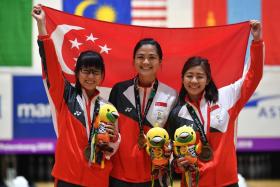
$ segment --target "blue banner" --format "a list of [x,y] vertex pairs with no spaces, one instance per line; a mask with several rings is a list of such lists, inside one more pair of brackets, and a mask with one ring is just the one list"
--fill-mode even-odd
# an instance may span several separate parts
[[55,138],[56,136],[54,130],[51,116],[50,107],[44,88],[42,78],[41,76],[14,76],[13,79],[13,123],[14,127],[13,136],[15,138]]

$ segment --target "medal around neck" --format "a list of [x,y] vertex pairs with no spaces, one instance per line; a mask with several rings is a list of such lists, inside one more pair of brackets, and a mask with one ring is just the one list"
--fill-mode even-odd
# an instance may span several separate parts
[[84,154],[87,161],[89,161],[90,160],[91,150],[90,146],[88,144],[84,150]]
[[139,149],[142,149],[146,147],[146,138],[144,134],[145,133],[140,133],[138,137],[138,145]]
[[208,144],[204,145],[202,145],[201,149],[201,153],[199,155],[199,159],[202,161],[207,162],[213,159],[213,151],[210,145]]

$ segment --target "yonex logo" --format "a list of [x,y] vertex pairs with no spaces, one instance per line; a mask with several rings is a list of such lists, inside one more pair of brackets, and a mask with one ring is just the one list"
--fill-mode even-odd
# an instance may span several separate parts
[[81,112],[79,111],[77,111],[73,113],[75,114],[73,115],[77,116],[81,115]]
[[131,112],[132,110],[132,108],[128,107],[125,109],[125,112]]

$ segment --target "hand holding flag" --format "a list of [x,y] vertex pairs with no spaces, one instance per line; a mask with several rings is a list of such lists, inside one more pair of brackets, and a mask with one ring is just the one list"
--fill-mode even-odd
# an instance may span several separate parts
[[104,59],[106,68],[106,76],[102,86],[110,87],[120,81],[129,79],[135,75],[133,64],[133,57],[132,57],[134,45],[141,39],[146,37],[153,38],[159,42],[163,50],[163,56],[162,71],[158,74],[158,78],[163,82],[177,89],[180,87],[180,75],[182,67],[185,61],[191,56],[197,55],[207,57],[211,65],[212,73],[215,81],[218,87],[228,85],[241,77],[243,69],[248,38],[250,30],[249,22],[242,23],[223,26],[195,28],[177,28],[173,29],[133,26],[99,21],[69,14],[46,7],[42,7],[46,14],[46,27],[55,45],[57,55],[65,77],[71,82],[75,82],[74,72],[73,72],[77,58],[82,50],[93,50],[99,52]]
[[251,20],[250,22],[251,28],[251,32],[254,39],[254,41],[258,41],[261,40],[262,36],[261,35],[261,25],[259,21],[255,20]]
[[35,5],[33,8],[32,12],[32,16],[36,19],[37,23],[37,24],[39,35],[46,35],[47,33],[46,26],[46,22],[45,13],[42,9],[41,5]]

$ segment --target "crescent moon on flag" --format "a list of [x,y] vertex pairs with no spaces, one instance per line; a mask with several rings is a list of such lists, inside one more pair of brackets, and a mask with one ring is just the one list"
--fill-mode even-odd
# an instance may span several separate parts
[[84,11],[88,6],[96,4],[96,1],[94,0],[85,0],[83,1],[79,4],[78,5],[75,10],[75,14],[74,12],[75,15],[83,16]]
[[61,67],[63,71],[64,72],[68,74],[74,75],[74,72],[66,65],[62,56],[62,47],[64,39],[64,35],[70,31],[73,30],[80,30],[84,29],[84,28],[76,26],[68,25],[64,24],[62,25],[58,25],[54,31],[53,31],[51,35],[51,39],[53,40],[55,47],[56,52],[57,54],[58,60],[60,63]]

